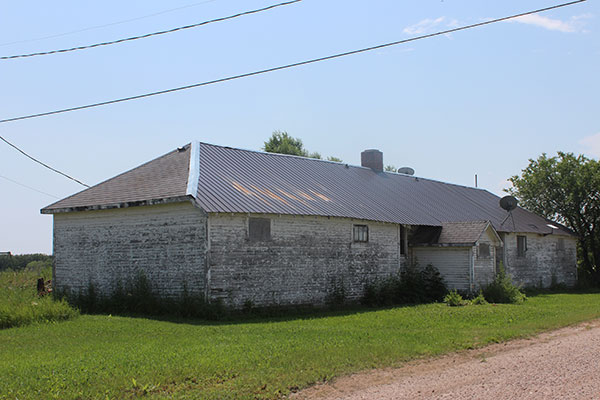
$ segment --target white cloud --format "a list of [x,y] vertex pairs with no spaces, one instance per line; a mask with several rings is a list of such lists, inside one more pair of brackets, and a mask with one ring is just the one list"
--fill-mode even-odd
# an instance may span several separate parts
[[452,28],[457,28],[461,26],[458,20],[454,19],[452,19],[447,25],[447,27]]
[[585,147],[584,153],[600,158],[600,132],[586,137],[585,137],[578,142]]
[[532,25],[555,31],[567,33],[582,32],[587,19],[593,18],[591,14],[586,14],[572,17],[567,20],[553,19],[536,14],[532,14],[516,18],[510,21]]
[[424,34],[433,30],[437,26],[445,20],[444,16],[434,19],[425,19],[417,23],[404,28],[403,33],[411,35],[419,35]]

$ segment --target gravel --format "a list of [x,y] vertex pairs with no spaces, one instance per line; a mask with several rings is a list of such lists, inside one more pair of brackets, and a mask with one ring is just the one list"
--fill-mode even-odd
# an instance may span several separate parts
[[533,338],[492,345],[479,349],[450,354],[433,360],[411,362],[400,368],[369,371],[338,379],[334,382],[315,386],[293,395],[293,399],[345,399],[349,400],[368,399],[578,399],[600,399],[600,321],[595,321],[542,334]]

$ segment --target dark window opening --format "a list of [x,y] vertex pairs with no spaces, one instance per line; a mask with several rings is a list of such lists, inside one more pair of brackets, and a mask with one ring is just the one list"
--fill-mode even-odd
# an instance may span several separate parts
[[490,248],[489,244],[485,243],[480,243],[478,246],[478,257],[481,258],[490,258]]
[[369,238],[368,230],[368,226],[366,225],[354,225],[353,228],[353,238],[354,242],[368,242]]
[[527,249],[527,237],[525,236],[517,236],[517,256],[520,257],[525,257],[525,256]]
[[268,218],[249,218],[249,223],[248,227],[249,239],[252,241],[267,241],[271,240],[271,220]]
[[405,229],[403,225],[400,225],[400,254],[402,255],[406,255],[406,233]]

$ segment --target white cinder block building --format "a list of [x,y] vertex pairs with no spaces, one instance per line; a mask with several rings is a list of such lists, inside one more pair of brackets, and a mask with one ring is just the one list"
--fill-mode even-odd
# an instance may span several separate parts
[[461,186],[403,174],[384,172],[382,153],[376,150],[362,152],[362,166],[278,154],[257,152],[194,142],[131,170],[42,209],[42,213],[54,215],[54,283],[59,290],[86,291],[90,282],[102,293],[108,294],[117,286],[143,272],[160,295],[177,296],[185,291],[201,294],[209,301],[220,299],[230,306],[238,307],[249,301],[256,305],[322,304],[333,290],[342,286],[349,300],[360,298],[366,283],[395,274],[408,263],[431,264],[438,268],[451,288],[474,290],[492,280],[501,260],[516,283],[529,286],[548,286],[553,282],[573,285],[576,280],[576,239],[567,228],[520,208],[513,210],[511,219],[499,205],[499,198],[485,190]]

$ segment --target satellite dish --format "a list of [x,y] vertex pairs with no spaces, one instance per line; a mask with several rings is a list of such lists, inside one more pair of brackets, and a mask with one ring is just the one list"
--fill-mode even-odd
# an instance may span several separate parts
[[402,167],[397,170],[398,173],[409,175],[414,175],[415,171],[413,168],[409,167]]
[[500,199],[499,203],[500,207],[508,212],[512,211],[512,210],[516,209],[518,203],[517,199],[512,196],[509,195],[504,197]]

